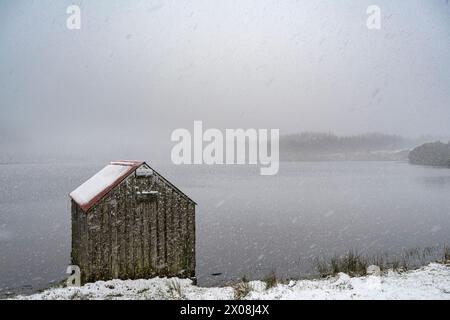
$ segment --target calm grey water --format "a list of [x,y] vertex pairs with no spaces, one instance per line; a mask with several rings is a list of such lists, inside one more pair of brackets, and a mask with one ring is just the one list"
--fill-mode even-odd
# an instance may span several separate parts
[[[281,162],[279,175],[270,177],[260,176],[258,168],[245,166],[212,167],[204,166],[159,167],[155,169],[172,181],[197,202],[197,273],[200,285],[215,285],[232,281],[245,275],[251,278],[258,278],[272,271],[283,277],[299,277],[314,273],[314,260],[354,249],[370,254],[382,252],[396,254],[404,249],[450,244],[450,169],[429,168],[394,162]],[[0,291],[32,289],[45,287],[64,278],[70,255],[70,221],[68,193],[101,168],[103,164],[22,164],[18,165],[0,165]],[[213,278],[211,273],[223,273]]]

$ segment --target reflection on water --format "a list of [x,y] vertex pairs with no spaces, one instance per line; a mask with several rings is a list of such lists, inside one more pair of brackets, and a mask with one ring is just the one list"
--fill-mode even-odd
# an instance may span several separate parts
[[[197,201],[197,274],[200,285],[222,284],[246,275],[251,278],[261,277],[273,271],[282,276],[298,277],[314,273],[314,259],[353,249],[370,254],[385,252],[395,254],[409,248],[428,247],[450,243],[450,170],[424,167],[392,162],[291,162],[281,163],[279,175],[273,176],[260,176],[257,167],[235,166],[224,167],[190,166],[155,168]],[[0,290],[29,286],[37,288],[62,279],[70,257],[70,219],[68,193],[101,168],[102,164],[90,165],[73,164],[69,165],[0,165]]]

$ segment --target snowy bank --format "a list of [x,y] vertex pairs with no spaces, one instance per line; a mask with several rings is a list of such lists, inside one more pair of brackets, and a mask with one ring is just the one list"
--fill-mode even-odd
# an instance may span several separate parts
[[[352,278],[342,273],[335,277],[326,279],[290,281],[286,284],[280,284],[267,290],[265,282],[257,281],[249,282],[250,292],[244,299],[381,299],[450,299],[450,265],[433,263],[420,269],[401,273],[390,271],[380,276],[369,276]],[[63,299],[67,300],[76,299],[191,299],[201,300],[208,299],[234,299],[235,289],[231,287],[224,287],[206,288],[194,286],[190,280],[173,278],[155,278],[146,280],[121,280],[101,281],[84,285],[78,288],[55,288],[39,293],[28,296],[18,296],[14,299]]]

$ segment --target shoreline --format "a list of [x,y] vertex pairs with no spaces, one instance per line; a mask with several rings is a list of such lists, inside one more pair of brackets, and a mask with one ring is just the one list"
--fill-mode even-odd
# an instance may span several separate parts
[[200,287],[193,285],[191,280],[175,278],[159,278],[132,280],[119,280],[101,281],[86,284],[81,287],[73,287],[65,288],[61,287],[51,288],[32,295],[20,295],[8,298],[12,300],[101,300],[105,299],[112,300],[217,300],[233,300],[237,299],[256,300],[290,299],[295,300],[311,299],[328,300],[365,299],[373,300],[394,299],[450,299],[450,264],[434,262],[415,270],[401,272],[390,270],[377,274],[355,277],[342,273],[322,279],[304,280],[291,280],[287,282],[273,283],[266,289],[268,282],[260,281],[241,282],[233,286],[217,287]]

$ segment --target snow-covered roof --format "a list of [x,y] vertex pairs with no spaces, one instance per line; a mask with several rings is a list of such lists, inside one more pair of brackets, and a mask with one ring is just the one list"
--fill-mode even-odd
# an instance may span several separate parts
[[128,176],[144,163],[143,161],[115,161],[105,167],[92,177],[72,192],[70,193],[70,197],[79,205],[85,213]]

